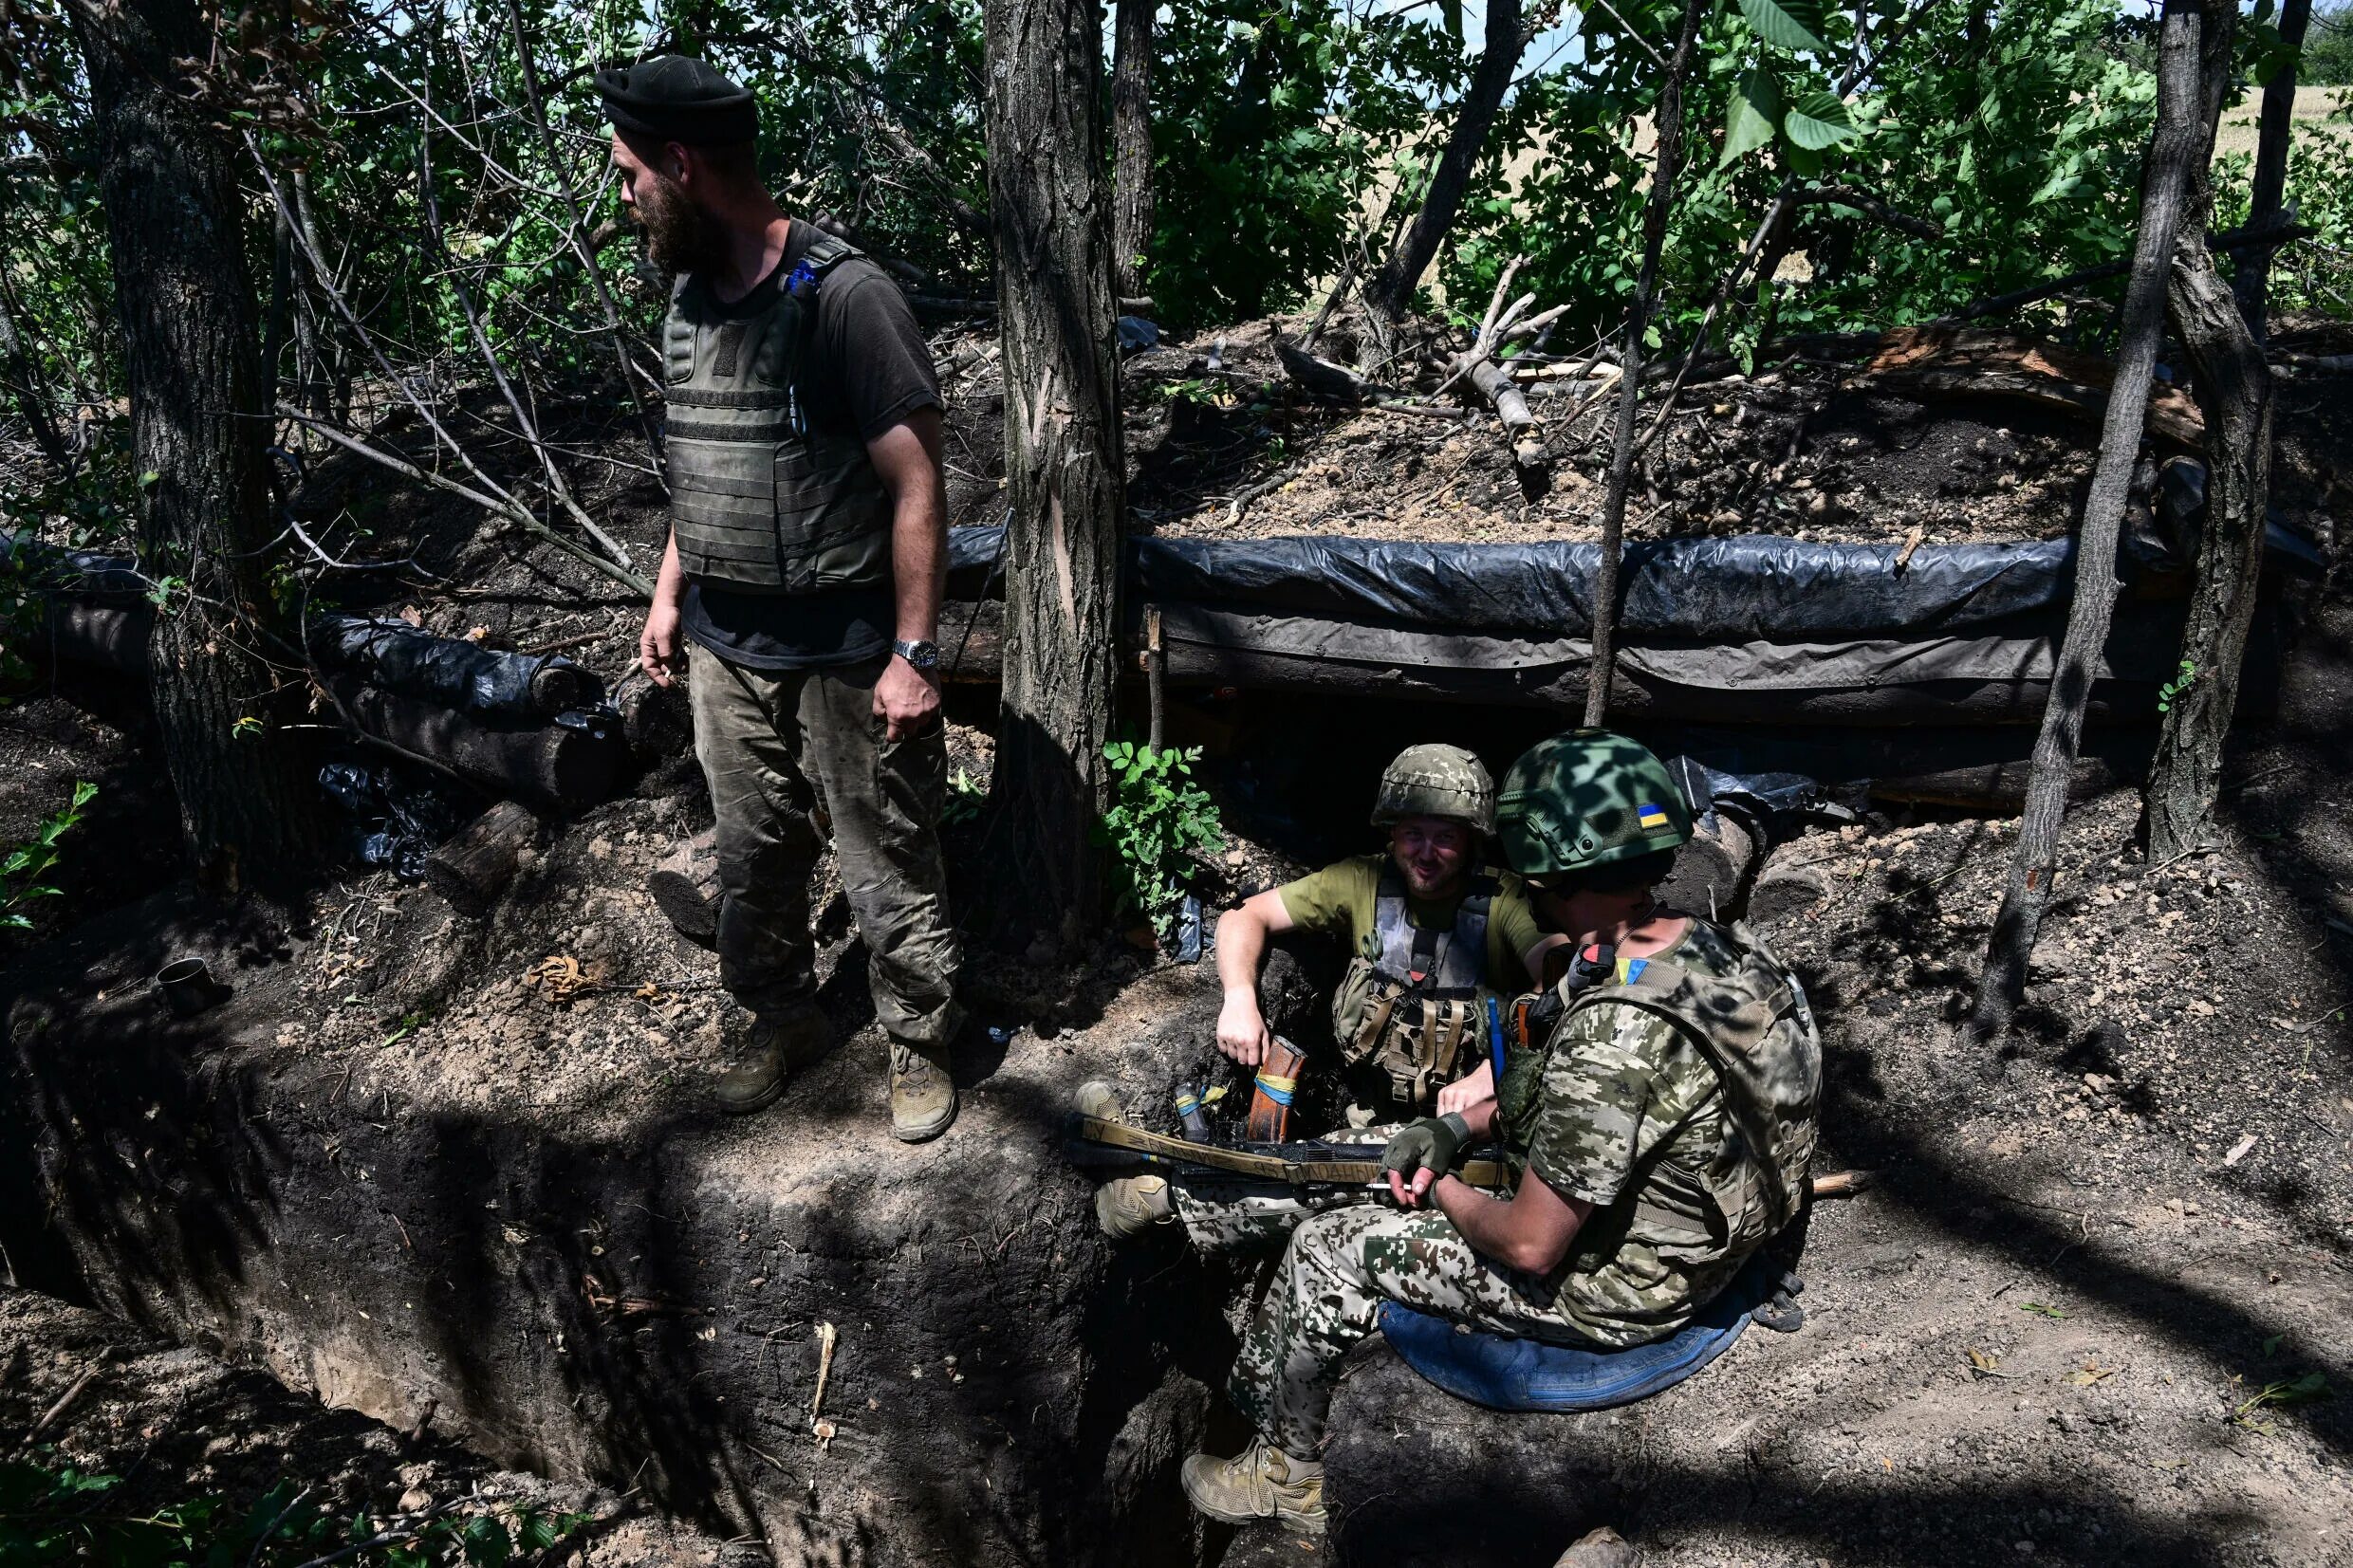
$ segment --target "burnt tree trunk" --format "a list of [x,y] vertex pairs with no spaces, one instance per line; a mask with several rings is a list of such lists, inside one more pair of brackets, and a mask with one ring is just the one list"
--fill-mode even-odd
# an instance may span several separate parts
[[2095,666],[2106,642],[2119,585],[2115,566],[2131,474],[2139,452],[2164,321],[2165,287],[2191,173],[2207,139],[2202,128],[2200,66],[2201,15],[2196,0],[2167,0],[2159,28],[2158,119],[2142,175],[2140,211],[2121,327],[2118,364],[2104,415],[2101,446],[2078,534],[2074,592],[2052,690],[2034,748],[2020,833],[1965,1040],[1986,1055],[1988,1072],[2000,1071],[1990,1048],[2006,1032],[2022,997],[2029,961],[2049,896],[2057,845]]
[[1620,396],[1611,462],[1605,493],[1592,608],[1592,657],[1583,723],[1589,728],[1604,723],[1614,670],[1618,589],[1624,517],[1637,445],[1636,429],[1645,335],[1661,256],[1680,152],[1682,83],[1700,22],[1709,8],[1706,0],[1688,0],[1674,52],[1667,64],[1655,113],[1658,138],[1652,179],[1644,210],[1642,252],[1621,350]]
[[[2280,69],[2266,85],[2259,119],[2258,145],[2252,173],[2248,231],[2259,232],[2279,218],[2283,203],[2287,162],[2292,138],[2292,120],[2298,72],[2292,62]],[[2268,283],[2273,253],[2271,245],[2243,249],[2237,256],[2234,289],[2238,309],[2253,341],[2260,345],[2268,337]],[[2312,0],[2287,0],[2281,9],[2278,28],[2282,41],[2291,48],[2301,48],[2308,28]]]
[[1457,214],[1478,157],[1531,34],[1524,25],[1522,0],[1491,0],[1486,15],[1486,39],[1480,64],[1456,112],[1456,119],[1417,212],[1366,289],[1365,297],[1377,333],[1403,319],[1416,288]]
[[1101,38],[1096,8],[1080,0],[986,0],[985,22],[990,84],[986,121],[1004,378],[1009,522],[1001,719],[991,800],[996,836],[1020,895],[1007,903],[1015,919],[1070,947],[1099,915],[1103,884],[1091,834],[1105,803],[1103,748],[1111,734],[1117,673],[1123,469],[1114,339],[1113,256],[1100,112]]
[[256,347],[256,311],[240,228],[241,204],[231,150],[172,89],[174,58],[207,58],[213,40],[193,0],[127,0],[104,7],[79,0],[70,9],[88,71],[131,409],[136,468],[152,478],[141,490],[142,567],[152,579],[180,578],[158,615],[149,649],[152,701],[193,859],[204,878],[221,887],[284,887],[316,860],[318,807],[296,734],[273,723],[288,684],[266,657],[269,596],[260,550],[269,532],[265,445],[269,428]]
[[2162,863],[2206,844],[2259,582],[2272,448],[2273,397],[2269,366],[2205,236],[2214,198],[2208,170],[2214,130],[2229,78],[2235,10],[2226,4],[2207,8],[2203,51],[2203,151],[2191,173],[2182,237],[2170,272],[2168,301],[2174,329],[2184,344],[2206,433],[2206,507],[2199,536],[2196,579],[2180,650],[2187,688],[2168,705],[2146,795],[2146,822],[2151,858]]
[[1154,154],[1150,119],[1150,87],[1156,0],[1117,0],[1115,17],[1116,47],[1112,95],[1114,156],[1114,252],[1117,264],[1116,293],[1121,298],[1140,298],[1148,295],[1144,263],[1151,240],[1155,217]]

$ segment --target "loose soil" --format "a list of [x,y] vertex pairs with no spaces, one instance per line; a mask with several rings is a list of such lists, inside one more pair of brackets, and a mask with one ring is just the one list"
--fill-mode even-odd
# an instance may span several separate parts
[[741,1551],[653,1514],[639,1501],[607,1490],[498,1469],[433,1432],[400,1433],[353,1411],[329,1409],[289,1391],[262,1371],[231,1366],[98,1313],[34,1292],[0,1286],[0,1432],[26,1434],[74,1387],[82,1389],[41,1433],[35,1456],[51,1468],[69,1464],[83,1474],[121,1478],[97,1505],[113,1515],[133,1518],[199,1496],[223,1498],[231,1518],[241,1517],[281,1479],[308,1489],[308,1502],[339,1517],[367,1516],[381,1530],[395,1515],[417,1515],[457,1501],[456,1518],[490,1513],[510,1521],[521,1510],[588,1514],[592,1520],[547,1560],[602,1568],[676,1568],[739,1560]]

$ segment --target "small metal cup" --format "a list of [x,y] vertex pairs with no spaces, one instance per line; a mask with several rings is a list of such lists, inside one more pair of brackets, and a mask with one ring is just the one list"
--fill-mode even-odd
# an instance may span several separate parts
[[185,1018],[195,1016],[226,999],[231,989],[214,980],[206,962],[201,958],[189,957],[172,961],[157,972],[154,983],[167,1008],[176,1017]]

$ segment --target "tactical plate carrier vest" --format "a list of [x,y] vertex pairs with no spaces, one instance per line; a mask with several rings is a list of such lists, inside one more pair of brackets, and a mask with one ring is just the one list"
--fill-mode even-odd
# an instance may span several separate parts
[[[1706,1190],[1725,1222],[1728,1249],[1736,1255],[1762,1244],[1800,1213],[1806,1198],[1822,1088],[1822,1056],[1813,1018],[1800,985],[1744,923],[1715,930],[1736,955],[1733,972],[1720,977],[1688,968],[1666,958],[1626,961],[1619,967],[1624,980],[1574,992],[1549,1038],[1556,1042],[1573,1014],[1605,1003],[1635,1006],[1668,1023],[1699,1052],[1716,1076],[1726,1132],[1702,1168],[1680,1168]],[[1540,1090],[1541,1065],[1552,1045],[1512,1064],[1499,1098],[1508,1118]],[[1650,1212],[1638,1197],[1638,1212],[1658,1230],[1685,1229],[1691,1222],[1670,1211]]]
[[1491,874],[1477,874],[1456,911],[1452,929],[1417,928],[1410,921],[1404,881],[1393,864],[1383,864],[1378,885],[1374,934],[1380,956],[1354,958],[1334,1000],[1335,1033],[1344,1061],[1354,1068],[1369,1061],[1385,1078],[1387,1091],[1400,1105],[1427,1111],[1438,1088],[1454,1080],[1455,1063],[1467,1040],[1477,1056],[1483,1023],[1483,1003],[1491,988],[1485,974],[1489,913],[1498,882]]
[[841,586],[880,584],[888,580],[891,502],[862,440],[815,429],[806,418],[805,387],[819,289],[830,269],[862,253],[832,236],[820,236],[793,267],[768,308],[749,320],[723,320],[708,289],[680,279],[664,327],[667,454],[673,495],[670,520],[685,575],[742,592],[797,596]]

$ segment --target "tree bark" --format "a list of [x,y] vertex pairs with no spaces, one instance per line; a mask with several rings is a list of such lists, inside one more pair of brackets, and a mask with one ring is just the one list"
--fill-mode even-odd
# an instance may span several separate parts
[[[2248,230],[2260,231],[2278,217],[2282,207],[2298,73],[2292,63],[2281,68],[2266,85],[2260,113],[2258,145],[2252,175]],[[2236,261],[2235,292],[2237,306],[2253,341],[2261,345],[2268,338],[2268,283],[2274,248],[2265,245],[2240,250]],[[2281,9],[2278,29],[2284,44],[2300,49],[2308,28],[2312,0],[2287,0]]]
[[[2195,161],[2184,220],[2187,231],[2171,267],[2168,298],[2174,329],[2184,344],[2206,430],[2206,510],[2198,543],[2197,573],[2180,651],[2187,688],[2172,700],[2164,716],[2146,798],[2146,822],[2152,860],[2170,861],[2209,842],[2226,740],[2235,705],[2244,651],[2256,603],[2262,559],[2272,443],[2273,386],[2262,348],[2226,281],[2202,231],[2214,199],[2207,164],[2232,64],[2230,44],[2236,15],[2227,3],[2206,9],[2204,155]],[[2254,298],[2259,321],[2263,291],[2258,274]]]
[[1624,516],[1637,446],[1636,428],[1645,335],[1661,255],[1680,153],[1682,82],[1700,23],[1709,8],[1706,0],[1688,0],[1676,46],[1666,68],[1655,112],[1658,137],[1653,175],[1644,211],[1642,254],[1620,355],[1621,378],[1617,426],[1605,494],[1592,612],[1593,654],[1583,722],[1588,729],[1604,723],[1614,670],[1618,591]]
[[1101,29],[1095,7],[1081,0],[986,0],[985,22],[990,84],[986,121],[1004,378],[1009,504],[1004,678],[992,798],[993,834],[1006,852],[1018,895],[1006,901],[1010,918],[1073,947],[1100,914],[1103,884],[1091,834],[1107,801],[1102,749],[1110,737],[1117,677],[1123,466],[1114,338],[1114,266],[1100,111]]
[[2201,132],[2200,47],[2203,27],[2197,0],[2167,0],[2159,28],[2158,120],[2143,171],[2140,212],[2121,327],[2119,359],[2078,537],[2074,595],[2052,692],[2035,746],[2018,841],[1965,1038],[1970,1048],[1985,1053],[1988,1072],[2000,1071],[1989,1049],[2006,1032],[2022,998],[2028,964],[2050,895],[2053,866],[2095,665],[2106,641],[2118,589],[2115,564],[2132,470],[2137,460],[2164,320],[2164,294],[2189,179],[2206,138]]
[[175,57],[207,58],[213,39],[192,0],[75,1],[71,11],[88,72],[111,259],[122,328],[136,465],[142,473],[142,568],[154,579],[180,578],[158,615],[149,652],[152,699],[187,839],[200,876],[218,886],[284,890],[315,864],[320,812],[298,735],[271,722],[299,686],[286,686],[264,654],[269,600],[261,553],[270,517],[264,450],[269,424],[256,346],[256,309],[240,227],[241,203],[231,149],[170,90]]
[[1480,64],[1457,110],[1456,120],[1418,212],[1367,288],[1365,296],[1377,331],[1402,320],[1416,288],[1455,218],[1478,157],[1531,34],[1524,25],[1521,0],[1491,0],[1486,15],[1486,39]]
[[1155,212],[1154,153],[1150,119],[1150,87],[1156,0],[1116,0],[1116,52],[1112,93],[1115,172],[1114,251],[1118,268],[1115,292],[1121,298],[1148,295],[1144,263],[1152,237]]

